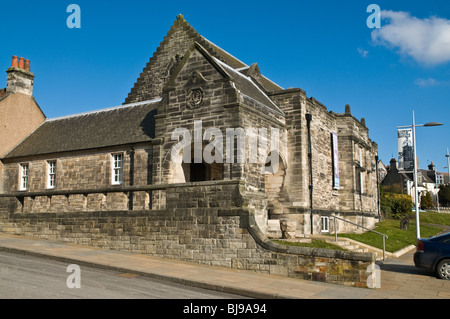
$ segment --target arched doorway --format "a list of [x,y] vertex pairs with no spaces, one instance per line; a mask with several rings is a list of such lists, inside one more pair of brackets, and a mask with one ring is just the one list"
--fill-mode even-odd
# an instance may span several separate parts
[[183,163],[182,166],[186,182],[198,182],[202,181],[223,180],[223,167],[222,163],[212,163],[210,164],[203,161],[201,163],[197,163],[193,162],[189,163]]
[[[218,180],[223,180],[223,163],[211,162],[213,163],[207,163],[203,158],[196,158],[194,155],[194,145],[192,145],[191,150],[191,155],[190,162],[182,163],[182,167],[186,183],[187,182],[196,182]],[[203,143],[202,148],[202,155],[206,145],[207,144]],[[215,150],[213,150],[211,155],[214,155]]]

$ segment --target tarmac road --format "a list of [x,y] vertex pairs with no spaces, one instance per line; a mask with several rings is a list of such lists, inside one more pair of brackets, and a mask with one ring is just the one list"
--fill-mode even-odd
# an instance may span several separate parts
[[[67,273],[69,263],[43,258],[0,251],[0,299],[118,299],[157,299],[161,298],[176,299],[200,299],[244,298],[240,296],[187,286],[179,284],[157,280],[133,274],[89,267],[90,266],[80,266],[79,278],[80,288],[74,287],[77,282],[74,277],[76,271],[70,267]],[[67,287],[67,279],[72,288]]]
[[[278,298],[299,299],[415,299],[450,299],[450,280],[439,280],[431,273],[415,267],[412,258],[414,249],[397,258],[388,258],[384,263],[378,263],[380,270],[380,287],[375,289],[349,287],[321,282],[315,282],[233,269],[196,264],[174,260],[110,250],[103,250],[98,248],[67,244],[43,240],[32,239],[19,236],[0,234],[0,251],[13,252],[59,260],[64,262],[65,267],[70,264],[75,263],[82,267],[91,266],[120,273],[127,273],[139,275],[141,280],[145,277],[161,280],[193,287],[204,288],[239,296],[272,299]],[[63,290],[68,274],[64,267],[57,283]],[[189,294],[187,298],[196,298]],[[84,298],[92,298],[85,295]]]

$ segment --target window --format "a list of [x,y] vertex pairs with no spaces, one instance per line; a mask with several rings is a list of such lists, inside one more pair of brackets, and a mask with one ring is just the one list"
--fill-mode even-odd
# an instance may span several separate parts
[[27,190],[28,188],[28,176],[29,168],[28,164],[20,164],[20,190]]
[[329,232],[329,217],[327,216],[322,216],[321,219],[321,232]]
[[444,184],[444,176],[440,173],[436,173],[436,183],[437,185]]
[[55,188],[56,186],[56,161],[49,161],[47,162],[48,168],[47,187],[50,188]]
[[119,154],[113,154],[112,157],[112,162],[113,160],[112,167],[112,184],[114,185],[118,185],[122,184],[123,180],[123,154],[121,153]]
[[338,141],[338,137],[337,133],[333,132],[331,133],[332,145],[332,161],[333,185],[333,189],[339,189],[339,158]]

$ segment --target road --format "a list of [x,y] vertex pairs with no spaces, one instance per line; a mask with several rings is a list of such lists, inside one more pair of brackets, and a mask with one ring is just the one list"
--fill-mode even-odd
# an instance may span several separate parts
[[[161,299],[213,299],[244,298],[241,296],[223,293],[162,281],[127,273],[122,273],[85,266],[80,266],[79,271],[73,267],[68,268],[69,264],[58,261],[42,258],[5,252],[0,252],[0,299]],[[78,283],[81,288],[76,288]]]

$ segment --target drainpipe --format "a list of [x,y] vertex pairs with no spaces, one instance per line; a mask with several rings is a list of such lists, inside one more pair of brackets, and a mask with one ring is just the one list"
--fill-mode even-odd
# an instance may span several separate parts
[[312,115],[310,114],[306,114],[307,127],[308,133],[308,152],[310,176],[310,183],[309,187],[310,193],[310,231],[312,235],[313,233],[313,179],[312,158],[312,152],[311,131],[311,127]]
[[379,185],[378,167],[378,162],[379,158],[377,154],[375,157],[376,165],[376,176],[377,194],[377,205],[378,217],[379,221],[381,221],[380,206],[380,202]]
[[[130,145],[130,168],[129,177],[130,181],[129,182],[130,186],[134,186],[134,165],[135,159],[134,157],[135,153],[134,146],[132,145]],[[134,194],[131,190],[131,192],[129,192],[129,210],[133,210],[133,198]]]

